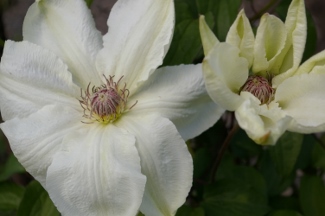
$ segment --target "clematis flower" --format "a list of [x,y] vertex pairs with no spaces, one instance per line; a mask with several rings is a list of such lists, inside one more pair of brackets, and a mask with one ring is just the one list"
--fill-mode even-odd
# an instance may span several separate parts
[[214,124],[223,112],[209,97],[205,89],[200,65],[186,65],[156,68],[161,64],[170,44],[174,25],[174,5],[172,0],[119,0],[114,6],[108,20],[109,32],[103,36],[97,31],[89,10],[83,0],[37,0],[29,9],[24,21],[22,42],[6,41],[0,67],[0,106],[4,122],[1,128],[9,140],[12,150],[27,171],[37,179],[48,192],[60,212],[64,215],[110,215],[119,216],[136,215],[139,210],[146,215],[174,215],[176,211],[184,202],[192,183],[192,160],[184,141],[198,135]]
[[226,42],[220,42],[205,23],[204,17],[200,17],[200,31],[205,54],[203,68],[206,87],[209,94],[214,101],[227,110],[234,111],[239,126],[245,130],[249,137],[259,144],[275,144],[279,137],[287,130],[302,133],[319,132],[325,130],[325,84],[325,70],[324,66],[325,52],[316,55],[299,67],[303,54],[306,38],[306,20],[304,0],[293,0],[290,5],[285,23],[273,15],[264,14],[261,18],[255,37],[249,22],[242,9],[227,34]]

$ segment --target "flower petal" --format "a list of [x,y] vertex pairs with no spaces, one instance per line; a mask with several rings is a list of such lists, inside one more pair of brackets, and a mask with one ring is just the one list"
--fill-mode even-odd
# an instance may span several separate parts
[[47,48],[56,53],[68,66],[73,76],[74,81],[85,89],[90,81],[94,84],[99,84],[100,80],[100,75],[96,72],[95,63],[95,58],[97,54],[102,47],[102,38],[100,32],[96,30],[91,14],[84,1],[78,0],[38,0],[30,7],[25,18],[23,28],[23,39]]
[[288,13],[286,18],[285,25],[288,34],[287,38],[286,47],[282,54],[283,56],[282,65],[279,72],[280,74],[274,78],[272,82],[276,88],[282,82],[289,77],[293,75],[293,74],[299,66],[302,58],[305,46],[307,34],[307,22],[305,10],[304,0],[293,0],[289,6]]
[[238,94],[240,89],[244,84],[248,77],[248,63],[246,59],[242,57],[239,57],[239,49],[236,47],[226,43],[218,43],[211,51],[208,56],[206,56],[203,62],[203,72],[207,91],[212,99],[223,108],[227,110],[233,111],[243,102],[242,98]]
[[219,41],[212,31],[208,25],[205,20],[205,18],[202,14],[199,19],[199,26],[200,34],[204,51],[204,52],[205,57],[218,42],[219,44]]
[[164,67],[157,70],[138,90],[130,99],[130,104],[133,104],[137,99],[138,102],[131,111],[140,115],[144,115],[150,112],[156,112],[169,119],[175,124],[182,137],[186,140],[195,137],[213,125],[220,117],[225,110],[216,105],[210,98],[205,89],[202,73],[202,67],[200,63],[199,65],[185,65],[169,67]]
[[254,54],[254,34],[249,21],[245,14],[244,10],[241,10],[237,16],[236,20],[235,21],[230,28],[228,33],[227,35],[226,42],[239,48],[240,52],[239,56],[242,57],[246,58],[249,64],[248,66],[249,68],[252,66]]
[[254,73],[261,73],[266,75],[266,73],[278,74],[278,72],[281,66],[282,60],[281,62],[277,59],[282,58],[281,53],[285,46],[287,35],[285,26],[282,21],[278,18],[272,15],[264,14],[261,19],[260,24],[258,28],[256,33],[256,37],[254,49],[254,61],[252,69]]
[[52,163],[53,155],[60,150],[63,138],[67,134],[77,129],[82,126],[81,119],[81,114],[68,107],[65,107],[53,105],[48,105],[36,112],[25,118],[15,118],[5,122],[0,125],[2,130],[8,139],[12,150],[15,155],[28,172],[44,186],[45,186],[45,179],[48,167]]
[[58,58],[52,53],[38,46],[28,42],[18,42],[6,41],[0,67],[0,105],[3,119],[8,120],[17,117],[21,118],[27,116],[48,104],[62,104],[70,106],[76,109],[80,108],[78,100],[76,98],[80,96],[80,89],[72,81],[71,73],[67,70],[67,66]]
[[137,83],[146,80],[153,71],[161,64],[170,44],[174,25],[174,5],[172,0],[119,0],[114,6],[110,14],[108,21],[109,31],[104,37],[104,48],[100,53],[97,60],[97,67],[100,72],[106,75],[114,75],[118,77],[123,76],[131,91],[136,87]]
[[92,124],[86,125],[80,130],[65,137],[64,142],[64,148],[55,155],[52,163],[48,170],[46,182],[46,188],[49,192],[50,196],[60,211],[64,215],[94,215],[102,216],[106,215],[123,216],[133,216],[137,213],[142,200],[146,180],[145,176],[141,174],[140,159],[135,146],[135,138],[127,132],[112,125],[105,125]]
[[325,105],[325,84],[325,74],[317,74],[312,73],[310,74],[304,74],[297,76],[291,77],[287,79],[278,87],[275,95],[275,99],[279,104],[285,113],[293,118],[295,122],[290,128],[291,131],[302,133],[320,132],[325,130],[325,111],[324,113]]
[[324,74],[325,72],[325,51],[323,51],[313,56],[303,63],[298,69],[295,73],[295,75],[299,75],[303,74],[314,73]]
[[267,105],[260,105],[260,101],[254,96],[250,93],[246,92],[242,92],[241,95],[245,100],[241,105],[235,112],[236,118],[240,127],[245,130],[248,136],[258,144],[267,145],[274,145],[280,136],[286,131],[289,126],[291,122],[291,118],[285,115],[285,113],[279,108],[278,104],[273,102]]
[[186,144],[178,133],[176,128],[169,120],[156,115],[131,115],[131,112],[116,123],[118,126],[126,128],[128,132],[136,135],[136,144],[141,160],[142,173],[147,176],[147,180],[144,197],[140,209],[140,211],[146,215],[165,216],[170,216],[175,214],[177,209],[184,203],[192,184],[192,176],[193,170],[192,159],[188,151]]

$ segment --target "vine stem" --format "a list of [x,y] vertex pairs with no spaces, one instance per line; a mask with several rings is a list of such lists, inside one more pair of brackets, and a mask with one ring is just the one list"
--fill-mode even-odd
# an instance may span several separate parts
[[279,1],[277,0],[270,0],[268,4],[266,6],[256,13],[255,14],[254,16],[250,18],[251,23],[252,22],[258,19],[271,8]]
[[214,180],[214,176],[215,177],[217,171],[223,157],[229,145],[231,140],[238,129],[239,127],[237,123],[234,123],[233,127],[232,128],[229,132],[220,149],[217,156],[215,161],[214,162],[213,166],[211,170],[211,173],[209,181],[211,184]]
[[325,145],[323,141],[319,138],[315,135],[317,134],[313,134],[314,139],[318,142],[316,143],[320,143],[319,144],[325,151]]

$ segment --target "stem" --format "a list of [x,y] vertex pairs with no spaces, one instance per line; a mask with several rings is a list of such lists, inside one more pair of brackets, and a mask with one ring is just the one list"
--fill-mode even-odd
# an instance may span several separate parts
[[271,8],[273,7],[275,3],[277,3],[278,0],[270,0],[268,4],[258,12],[256,13],[255,14],[251,19],[250,17],[250,21],[252,22],[258,19],[266,12]]
[[215,177],[217,171],[222,159],[224,154],[225,154],[226,150],[228,147],[232,138],[238,129],[239,128],[237,123],[234,123],[234,124],[231,130],[228,134],[221,147],[219,151],[215,161],[214,162],[212,169],[211,168],[211,173],[209,181],[211,184],[214,180],[214,176]]

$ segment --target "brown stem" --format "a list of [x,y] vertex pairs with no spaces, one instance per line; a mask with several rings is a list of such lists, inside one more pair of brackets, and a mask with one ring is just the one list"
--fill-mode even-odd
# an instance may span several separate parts
[[255,14],[254,16],[250,18],[251,23],[252,22],[258,19],[265,13],[271,9],[269,8],[271,8],[279,1],[277,0],[270,0],[268,4],[266,6],[256,13]]
[[215,177],[217,171],[222,159],[224,154],[228,147],[232,138],[238,129],[239,128],[237,123],[234,123],[234,124],[231,130],[228,134],[221,147],[219,151],[215,161],[214,162],[212,169],[211,168],[211,173],[209,181],[211,184],[214,180],[214,176]]

